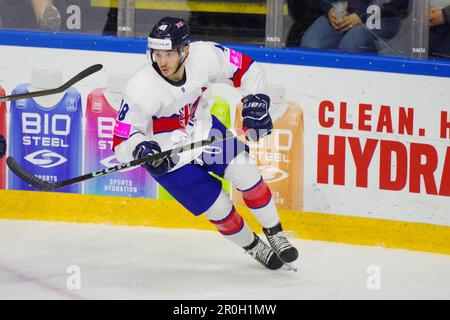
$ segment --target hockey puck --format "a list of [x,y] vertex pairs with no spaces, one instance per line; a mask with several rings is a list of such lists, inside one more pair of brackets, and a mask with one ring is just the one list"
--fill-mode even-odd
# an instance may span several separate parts
[[3,158],[3,157],[6,153],[6,142],[5,138],[1,135],[0,136],[0,159]]

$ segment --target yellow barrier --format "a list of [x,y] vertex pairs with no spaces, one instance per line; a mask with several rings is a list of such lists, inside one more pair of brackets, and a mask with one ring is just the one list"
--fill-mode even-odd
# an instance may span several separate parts
[[[57,221],[84,223],[103,223],[115,225],[144,226],[171,228],[186,228],[212,230],[216,228],[202,216],[194,217],[175,201],[169,200],[157,200],[57,193],[0,190],[0,219],[15,219]],[[279,210],[285,230],[293,230],[297,237],[304,239],[338,242],[361,245],[380,246],[388,248],[398,248],[438,253],[450,254],[450,227],[425,224],[325,214],[284,210]],[[261,230],[261,226],[245,207],[238,207],[238,211],[246,218],[251,228],[257,232]]]
[[[244,2],[238,3],[218,1],[165,1],[143,0],[135,0],[135,8],[137,9],[179,11],[206,12],[227,13],[250,14],[259,14],[263,15],[267,14],[267,8],[265,3],[258,3]],[[118,0],[91,0],[91,7],[105,7],[118,8]],[[283,14],[288,15],[288,9],[287,5],[284,5]]]

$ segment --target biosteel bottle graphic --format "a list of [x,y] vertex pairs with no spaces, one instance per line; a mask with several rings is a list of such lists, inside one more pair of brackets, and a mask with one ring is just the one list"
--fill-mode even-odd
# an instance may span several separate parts
[[[284,88],[283,87],[272,88],[270,112],[273,123],[273,129],[271,134],[256,142],[246,142],[250,148],[250,153],[255,159],[263,177],[271,190],[274,199],[279,209],[298,210],[303,210],[303,138],[304,134],[303,123],[303,112],[301,108],[297,103],[290,101],[284,99]],[[240,103],[236,108],[235,128],[242,128],[242,104]],[[241,191],[233,190],[233,202],[237,205],[245,205],[242,199]]]
[[[32,98],[12,101],[10,111],[9,154],[15,158],[29,172],[48,182],[56,182],[81,175],[82,171],[82,105],[80,93],[75,88],[71,88],[66,91],[61,100],[52,106],[42,106]],[[8,175],[9,189],[32,190],[37,190],[13,174]],[[77,193],[81,192],[81,183],[59,189],[62,192]],[[27,93],[29,84],[23,84],[18,86],[13,90],[12,94]]]
[[[85,147],[85,159],[86,171],[90,172],[107,168],[119,164],[112,149],[113,133],[115,121],[120,106],[120,102],[109,102],[107,98],[107,93],[108,89],[104,88],[94,89],[87,97],[86,122]],[[136,197],[156,198],[157,183],[144,168],[139,166],[126,171],[120,172],[88,181],[85,184],[85,193],[101,195],[110,195]]]

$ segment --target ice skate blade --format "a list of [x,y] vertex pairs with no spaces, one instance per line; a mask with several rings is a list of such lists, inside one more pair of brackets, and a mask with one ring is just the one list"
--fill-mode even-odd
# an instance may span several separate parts
[[284,266],[290,271],[298,272],[298,270],[293,263],[288,263],[283,261]]

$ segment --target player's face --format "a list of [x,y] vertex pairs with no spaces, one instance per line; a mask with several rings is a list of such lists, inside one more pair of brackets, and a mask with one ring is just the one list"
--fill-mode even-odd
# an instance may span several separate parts
[[177,68],[180,61],[180,56],[179,52],[175,49],[173,50],[156,50],[154,51],[156,62],[162,74],[166,77],[170,78],[174,73]]

